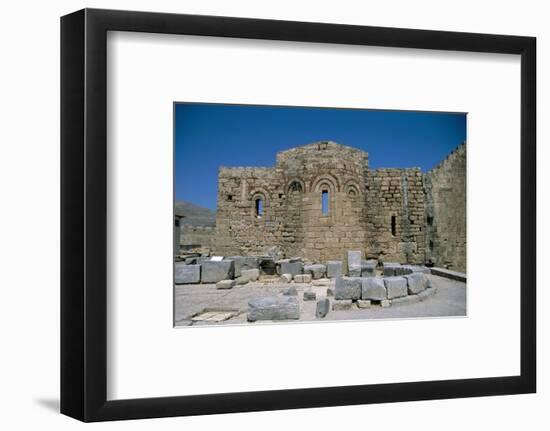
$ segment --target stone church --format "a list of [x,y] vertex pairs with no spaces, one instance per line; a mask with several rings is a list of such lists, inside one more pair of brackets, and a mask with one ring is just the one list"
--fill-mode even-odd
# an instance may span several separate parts
[[214,253],[222,255],[261,255],[275,246],[287,257],[299,256],[314,262],[324,262],[328,260],[344,260],[347,250],[361,250],[366,259],[417,264],[430,264],[466,272],[466,143],[462,144],[429,172],[422,172],[420,168],[391,168],[369,169],[368,152],[329,141],[308,144],[277,153],[275,167],[223,167],[219,168],[216,226]]

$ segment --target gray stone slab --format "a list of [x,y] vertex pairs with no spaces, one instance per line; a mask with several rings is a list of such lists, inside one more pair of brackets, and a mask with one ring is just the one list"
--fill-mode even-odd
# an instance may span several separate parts
[[350,310],[352,305],[352,300],[334,300],[332,306],[332,310],[335,311],[339,311]]
[[379,277],[370,277],[362,279],[362,289],[361,298],[364,300],[374,300],[379,301],[387,299],[387,291],[383,279]]
[[326,266],[322,264],[313,264],[309,265],[305,265],[303,268],[304,274],[309,274],[311,275],[313,279],[320,279],[324,277],[326,273]]
[[343,275],[343,262],[341,261],[328,261],[326,262],[327,272],[327,277],[330,278],[334,278],[339,277]]
[[311,291],[304,291],[303,296],[304,301],[312,301],[316,300],[316,293]]
[[348,276],[351,277],[361,277],[361,266],[353,266],[348,268]]
[[290,274],[293,276],[303,273],[303,263],[299,261],[292,262],[288,260],[277,261],[278,267],[277,272],[280,274]]
[[229,289],[233,288],[236,284],[236,280],[222,280],[216,283],[216,288],[219,289]]
[[431,268],[431,274],[437,275],[443,277],[458,281],[466,282],[467,278],[465,273],[463,273],[443,268],[436,267],[432,267],[434,268]]
[[229,256],[223,260],[234,260],[234,276],[237,277],[241,276],[243,270],[258,269],[259,267],[259,261],[258,257],[250,256]]
[[316,317],[319,318],[325,318],[328,313],[330,309],[330,302],[328,298],[325,298],[318,300],[316,304]]
[[352,267],[359,267],[361,266],[362,258],[362,251],[352,250],[347,251],[348,266],[348,270]]
[[400,266],[399,263],[395,262],[384,262],[383,265],[383,274],[385,277],[389,276],[393,276],[397,275],[396,272],[396,268]]
[[337,277],[335,283],[335,287],[334,292],[336,300],[356,300],[361,298],[362,280],[360,277]]
[[405,276],[407,283],[408,289],[408,293],[414,295],[418,294],[427,288],[428,282],[428,278],[425,274],[421,273],[413,273]]
[[386,288],[387,294],[387,298],[391,299],[408,295],[407,284],[407,280],[403,277],[388,277],[384,279],[384,283]]
[[300,315],[300,310],[298,298],[294,296],[272,296],[252,299],[248,303],[248,308],[247,319],[252,322],[260,320],[278,320],[299,319]]
[[183,262],[175,262],[175,284],[191,284],[200,282],[201,266],[199,265],[188,265]]
[[331,296],[334,297],[334,289],[333,287],[329,287],[328,289],[327,287],[327,296]]
[[430,268],[429,268],[425,266],[413,265],[408,266],[410,267],[413,273],[420,272],[428,275],[431,273]]
[[230,260],[224,260],[222,261],[207,261],[203,262],[201,270],[202,272],[202,283],[216,283],[221,280],[232,279],[234,276],[234,262]]
[[380,307],[386,308],[391,306],[392,305],[392,301],[388,300],[382,300],[380,304],[382,306]]
[[375,275],[376,263],[373,262],[363,261],[361,265],[361,277],[374,277]]
[[237,284],[245,284],[249,282],[256,281],[258,280],[260,272],[259,269],[255,268],[257,269],[245,269],[241,270],[241,275],[237,279]]

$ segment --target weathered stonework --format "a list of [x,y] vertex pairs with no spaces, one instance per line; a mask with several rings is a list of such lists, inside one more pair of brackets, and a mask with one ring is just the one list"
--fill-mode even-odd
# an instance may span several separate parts
[[444,160],[436,167],[424,175],[426,194],[426,261],[431,261],[436,266],[466,273],[466,152],[466,143],[458,147]]
[[[220,167],[218,181],[218,202],[214,253],[220,255],[264,255],[275,247],[283,253],[285,258],[299,256],[312,262],[325,263],[330,260],[343,261],[343,267],[347,268],[347,250],[361,250],[364,258],[401,263],[423,264],[431,260],[437,264],[463,270],[465,266],[465,144],[460,147],[435,169],[424,175],[419,168],[369,170],[367,152],[332,142],[317,142],[277,153],[277,164],[273,167]],[[452,202],[450,207],[445,206],[447,201]]]

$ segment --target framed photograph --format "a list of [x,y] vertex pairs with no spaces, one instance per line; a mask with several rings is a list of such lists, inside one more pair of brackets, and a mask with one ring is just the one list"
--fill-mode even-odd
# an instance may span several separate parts
[[61,412],[84,422],[528,393],[536,391],[536,155],[536,40],[527,37],[205,16],[85,9],[61,18]]

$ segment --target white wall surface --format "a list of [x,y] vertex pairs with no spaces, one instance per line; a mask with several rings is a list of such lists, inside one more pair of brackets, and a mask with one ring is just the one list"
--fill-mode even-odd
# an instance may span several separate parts
[[550,277],[542,272],[548,261],[549,228],[541,221],[548,216],[549,195],[545,193],[550,177],[542,168],[550,163],[549,152],[542,146],[548,139],[548,125],[542,120],[548,117],[546,105],[550,98],[550,90],[544,76],[549,74],[550,49],[550,31],[545,3],[540,1],[486,2],[464,0],[451,2],[423,1],[354,2],[350,1],[285,1],[209,0],[178,2],[164,0],[150,1],[54,1],[47,2],[22,1],[3,4],[1,33],[0,102],[2,109],[0,171],[2,206],[0,229],[0,267],[2,351],[0,358],[0,426],[4,429],[73,429],[84,425],[58,414],[59,360],[59,16],[84,7],[108,8],[236,16],[491,33],[530,35],[538,37],[538,220],[538,288],[538,357],[539,363],[538,394],[530,395],[360,406],[123,422],[94,425],[97,430],[115,426],[119,429],[250,429],[309,429],[326,430],[345,427],[380,429],[434,430],[493,429],[548,429],[550,424],[546,410],[550,403],[549,338],[550,317],[545,310],[550,297],[545,289]]

